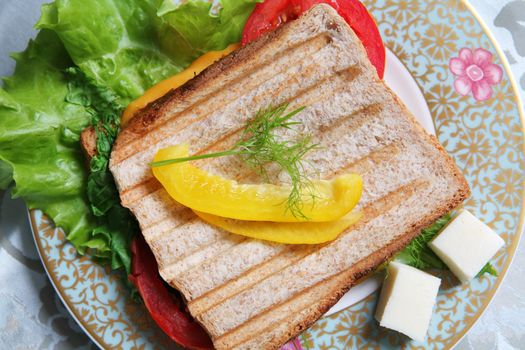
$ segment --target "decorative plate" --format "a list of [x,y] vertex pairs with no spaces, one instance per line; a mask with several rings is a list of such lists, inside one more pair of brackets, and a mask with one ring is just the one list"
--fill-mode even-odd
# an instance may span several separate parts
[[[517,91],[503,54],[483,24],[468,3],[454,0],[440,1],[368,0],[364,2],[376,19],[387,46],[397,59],[388,62],[401,62],[422,93],[424,112],[428,109],[439,140],[463,170],[472,188],[472,196],[464,205],[502,236],[507,244],[491,262],[499,272],[499,278],[485,276],[460,286],[450,274],[442,273],[442,285],[426,341],[422,343],[411,341],[406,337],[379,327],[373,319],[377,291],[359,302],[321,319],[295,341],[289,344],[288,348],[336,349],[369,348],[449,349],[461,339],[485,309],[502,281],[515,252],[524,223],[524,118]],[[66,243],[64,233],[39,211],[31,211],[30,217],[37,246],[46,269],[57,291],[72,314],[83,328],[101,348],[124,348],[128,349],[165,348],[174,346],[151,321],[140,303],[133,301],[117,277],[88,259],[76,256],[74,248]],[[413,94],[408,94],[409,108],[421,108],[420,103],[411,101]]]

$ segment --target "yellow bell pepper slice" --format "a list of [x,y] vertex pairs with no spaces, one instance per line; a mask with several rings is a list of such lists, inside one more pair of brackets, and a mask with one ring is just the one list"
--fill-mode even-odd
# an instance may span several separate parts
[[217,51],[211,51],[201,56],[197,59],[187,68],[179,73],[160,82],[150,88],[141,96],[129,104],[122,114],[121,125],[125,125],[133,116],[138,110],[144,108],[150,103],[163,96],[171,90],[181,86],[212,64],[216,61],[226,56],[233,51],[240,47],[240,44],[232,44],[223,50]]
[[301,222],[297,223],[281,222],[273,222],[245,221],[225,218],[196,211],[194,212],[204,221],[215,226],[232,233],[258,239],[287,244],[319,244],[331,241],[335,239],[343,232],[358,221],[362,216],[362,212],[358,211],[352,211],[338,220],[327,222]]
[[[321,180],[312,181],[312,191],[315,196],[305,195],[303,199],[302,213],[305,217],[296,217],[287,208],[287,201],[291,188],[287,186],[280,186],[269,184],[240,184],[235,181],[211,174],[190,164],[190,162],[181,162],[152,168],[154,175],[174,200],[194,210],[223,217],[241,220],[260,221],[287,222],[309,221],[314,222],[324,222],[338,220],[353,209],[361,196],[362,188],[362,180],[360,176],[355,174],[341,175],[329,181]],[[159,150],[154,158],[154,162],[158,162],[171,159],[187,157],[189,149],[188,145],[183,144]]]

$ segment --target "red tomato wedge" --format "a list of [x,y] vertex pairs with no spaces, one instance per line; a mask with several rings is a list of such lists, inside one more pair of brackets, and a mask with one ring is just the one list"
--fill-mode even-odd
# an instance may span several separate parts
[[377,70],[378,76],[382,79],[384,75],[385,65],[385,48],[377,26],[374,20],[363,4],[357,0],[266,0],[256,5],[253,12],[248,19],[243,32],[242,46],[258,38],[263,34],[276,28],[286,21],[295,19],[316,4],[324,3],[333,7],[345,21],[349,24],[363,44],[370,60]]
[[132,271],[128,278],[137,288],[151,316],[160,328],[173,340],[186,348],[196,350],[204,350],[213,349],[213,345],[209,336],[199,324],[186,312],[181,307],[183,302],[169,291],[169,287],[165,285],[158,273],[158,267],[154,255],[140,233],[133,241],[131,246],[132,256]]

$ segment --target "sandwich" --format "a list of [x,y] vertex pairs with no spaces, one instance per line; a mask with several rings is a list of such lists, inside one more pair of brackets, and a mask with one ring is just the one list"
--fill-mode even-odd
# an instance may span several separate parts
[[[457,206],[469,195],[469,186],[460,171],[435,138],[425,132],[405,106],[379,77],[357,35],[331,6],[318,4],[299,17],[219,60],[187,83],[138,111],[118,135],[112,151],[109,167],[115,179],[122,205],[130,210],[137,220],[145,240],[155,256],[160,276],[172,287],[180,292],[191,315],[209,335],[216,349],[276,349],[308,327],[326,312],[353,285],[403,248],[425,228]],[[150,165],[159,150],[174,145],[188,143],[192,154],[224,151],[238,141],[243,125],[259,110],[275,104],[286,104],[293,108],[305,107],[292,118],[321,145],[304,156],[315,166],[320,179],[328,180],[344,173],[358,173],[363,179],[363,193],[355,209],[363,213],[361,219],[332,241],[315,245],[289,245],[253,239],[231,233],[204,221],[191,210],[175,201],[153,175]],[[232,156],[199,160],[198,166],[213,174],[247,183],[260,183],[267,180],[253,174]],[[278,170],[270,177],[277,182],[283,178]]]

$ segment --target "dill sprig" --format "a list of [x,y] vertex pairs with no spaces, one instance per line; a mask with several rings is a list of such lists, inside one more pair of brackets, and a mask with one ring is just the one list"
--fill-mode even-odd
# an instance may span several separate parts
[[319,146],[313,143],[311,135],[300,135],[294,140],[280,139],[276,134],[276,130],[283,128],[289,130],[302,123],[290,120],[306,107],[302,107],[286,113],[289,104],[276,105],[258,111],[254,118],[248,121],[239,141],[229,150],[224,151],[166,160],[152,163],[153,167],[202,159],[236,155],[241,157],[246,163],[260,175],[269,181],[269,175],[266,169],[266,164],[273,163],[288,175],[291,185],[291,190],[287,200],[286,210],[291,212],[296,218],[309,219],[303,214],[304,200],[305,195],[315,199],[310,180],[306,176],[306,170],[303,158],[310,151]]
[[419,269],[424,269],[433,268],[441,270],[447,269],[447,268],[443,261],[428,247],[428,243],[439,233],[452,218],[450,214],[446,214],[430,226],[422,230],[421,234],[413,240],[396,256],[396,260]]

